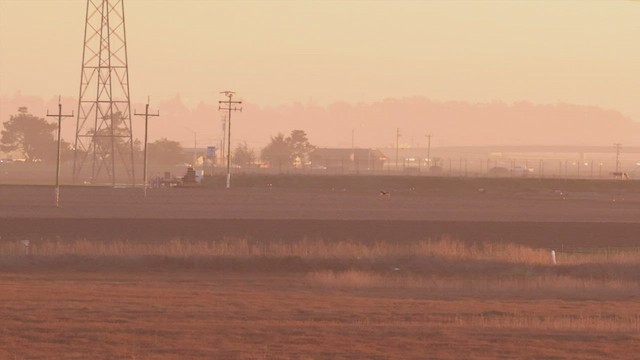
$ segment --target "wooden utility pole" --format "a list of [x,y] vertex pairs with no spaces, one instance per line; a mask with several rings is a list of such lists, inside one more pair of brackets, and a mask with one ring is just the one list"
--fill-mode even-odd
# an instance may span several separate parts
[[145,126],[144,149],[144,154],[143,177],[143,193],[146,198],[147,188],[148,183],[147,178],[147,158],[148,136],[148,120],[149,116],[154,117],[159,117],[159,111],[155,114],[149,114],[149,97],[147,103],[145,107],[145,113],[137,113],[137,111],[133,111],[135,116],[145,116]]
[[431,159],[430,155],[431,139],[431,134],[428,134],[424,136],[426,136],[428,140],[427,149],[427,171],[429,171],[431,166],[430,167]]
[[400,129],[398,128],[397,127],[396,138],[396,160],[395,158],[396,166],[396,170],[398,170],[399,164],[399,139],[401,135],[400,133]]
[[59,95],[58,110],[58,114],[50,114],[47,110],[47,117],[58,117],[58,123],[57,140],[58,144],[57,155],[56,176],[55,187],[55,204],[57,208],[59,207],[60,193],[59,179],[60,175],[61,148],[61,122],[63,117],[74,117],[73,110],[71,115],[62,115],[62,107]]
[[234,106],[237,105],[241,105],[243,101],[233,101],[232,98],[235,92],[231,91],[225,91],[220,93],[228,97],[228,100],[219,101],[219,111],[224,110],[228,111],[227,138],[227,171],[226,188],[229,189],[230,187],[230,168],[231,146],[231,115],[232,111],[242,111],[242,106]]
[[222,119],[221,117],[222,129],[222,137],[220,146],[221,152],[221,159],[220,164],[224,163],[225,157],[226,134],[226,124],[227,120],[226,118],[226,114],[223,114]]

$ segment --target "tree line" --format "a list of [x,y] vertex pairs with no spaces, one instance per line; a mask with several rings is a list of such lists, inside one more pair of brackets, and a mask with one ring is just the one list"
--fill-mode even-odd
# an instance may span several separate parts
[[[57,129],[57,125],[29,113],[26,107],[20,107],[16,115],[11,115],[8,121],[3,122],[4,129],[0,134],[0,151],[7,153],[18,153],[25,162],[40,162],[47,163],[56,162],[57,144],[54,134]],[[282,132],[270,137],[270,143],[260,151],[260,156],[244,142],[238,143],[231,154],[231,160],[234,164],[244,167],[255,166],[259,158],[263,165],[278,169],[305,168],[309,163],[309,155],[316,148],[309,141],[306,133],[302,130],[293,130],[287,137]],[[166,138],[162,138],[148,144],[149,163],[159,165],[175,165],[188,163],[193,159],[191,154],[187,153],[180,143]],[[73,159],[74,149],[71,143],[61,140],[61,156],[63,161],[69,161]],[[133,146],[136,159],[142,159],[143,143],[135,139]],[[125,141],[119,137],[115,141]],[[103,137],[100,141],[106,141]]]

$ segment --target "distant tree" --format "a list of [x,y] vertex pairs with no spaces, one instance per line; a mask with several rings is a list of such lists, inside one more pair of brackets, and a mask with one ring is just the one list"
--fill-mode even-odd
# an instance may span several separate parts
[[291,156],[292,152],[290,147],[283,133],[278,133],[275,137],[273,136],[271,137],[271,141],[266,147],[262,149],[261,154],[261,159],[269,163],[273,167],[278,167],[279,171],[281,171],[283,167],[287,168],[291,166]]
[[290,136],[285,139],[291,151],[290,160],[292,164],[302,166],[304,169],[309,161],[309,155],[315,148],[315,146],[311,145],[308,140],[307,135],[303,130],[293,130]]
[[280,171],[284,168],[290,168],[296,166],[300,166],[305,167],[309,160],[309,154],[316,147],[309,143],[306,133],[302,130],[293,130],[290,136],[286,137],[281,133],[271,138],[271,142],[262,150],[261,157],[264,161],[268,161],[273,168],[277,166]]
[[25,160],[30,162],[38,160],[49,161],[56,159],[57,144],[54,138],[54,132],[57,128],[56,124],[47,122],[46,120],[29,114],[26,107],[20,107],[18,115],[11,115],[10,120],[3,123],[5,130],[1,131],[0,148],[3,152],[10,152],[17,151],[21,153]]
[[237,145],[236,149],[234,151],[232,158],[233,162],[238,165],[243,166],[250,166],[255,162],[256,158],[255,152],[251,149],[249,149],[247,143],[245,142]]
[[148,144],[148,159],[149,163],[168,165],[176,165],[188,161],[189,157],[185,152],[179,142],[170,140],[163,138]]

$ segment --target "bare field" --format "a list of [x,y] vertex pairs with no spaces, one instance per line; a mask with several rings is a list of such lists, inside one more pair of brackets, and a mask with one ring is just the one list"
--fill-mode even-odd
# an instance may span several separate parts
[[[57,209],[50,204],[51,188],[0,185],[0,359],[458,359],[570,359],[636,359],[640,346],[640,193],[625,183],[625,188],[579,183],[556,189],[559,183],[470,183],[465,181],[451,186],[396,186],[389,197],[378,195],[376,188],[305,188],[252,187],[233,189],[153,189],[144,200],[139,189],[63,188],[63,208]],[[556,250],[557,266],[551,263],[550,249]]]
[[[180,219],[351,220],[491,222],[588,222],[611,223],[640,222],[640,187],[636,181],[624,182],[569,180],[501,179],[474,179],[402,178],[395,181],[373,178],[369,184],[367,177],[340,178],[320,177],[318,183],[298,184],[292,181],[280,184],[274,179],[268,178],[246,187],[237,186],[227,190],[221,187],[150,189],[145,199],[141,188],[83,187],[68,186],[61,189],[61,208],[54,208],[54,188],[46,186],[22,186],[0,185],[0,217],[21,218],[69,218]],[[381,197],[380,190],[390,193]]]
[[634,359],[640,350],[640,309],[638,288],[608,292],[607,287],[555,292],[542,286],[474,287],[469,280],[452,281],[450,285],[435,287],[418,284],[397,284],[392,281],[373,282],[366,273],[348,273],[341,275],[312,274],[210,272],[170,269],[166,271],[131,273],[115,272],[82,273],[61,271],[30,273],[4,273],[0,276],[1,294],[0,357],[10,359],[407,359],[451,359],[464,358],[487,359],[600,359],[607,357],[618,359]]

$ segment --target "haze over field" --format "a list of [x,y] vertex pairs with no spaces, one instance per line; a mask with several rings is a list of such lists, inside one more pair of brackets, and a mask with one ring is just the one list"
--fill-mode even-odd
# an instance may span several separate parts
[[[434,133],[434,145],[533,144],[609,145],[615,141],[634,146],[638,135],[640,73],[636,70],[640,58],[638,2],[394,2],[194,1],[126,1],[126,8],[132,107],[141,110],[148,94],[162,115],[150,129],[151,140],[165,136],[192,145],[192,134],[185,126],[198,132],[199,145],[216,144],[221,134],[217,102],[220,90],[235,90],[246,102],[244,113],[236,115],[234,140],[247,141],[252,148],[264,146],[272,134],[298,128],[305,129],[314,145],[350,147],[353,128],[356,146],[387,146],[395,143],[395,128],[401,128],[401,142],[407,146],[425,146],[425,133]],[[38,116],[55,107],[55,96],[62,93],[65,109],[73,110],[77,104],[86,1],[32,1],[0,0],[0,120],[5,121],[23,104]],[[72,140],[76,121],[66,121],[64,138]],[[140,121],[135,121],[134,137],[141,138]]]
[[[586,145],[610,146],[614,140],[632,145],[640,134],[640,125],[616,111],[597,107],[566,104],[552,104],[542,105],[524,102],[510,104],[499,102],[476,104],[458,101],[440,102],[421,97],[398,99],[389,98],[371,103],[333,103],[326,106],[297,103],[264,108],[251,103],[245,103],[243,113],[233,115],[234,141],[246,141],[252,148],[262,148],[277,132],[288,133],[293,129],[305,129],[314,145],[326,147],[351,147],[352,129],[356,147],[395,147],[396,128],[401,128],[400,144],[404,147],[425,147],[427,140],[425,134],[434,133],[433,146],[464,145]],[[185,147],[193,147],[193,134],[190,129],[196,131],[198,146],[216,145],[222,135],[220,116],[215,103],[203,102],[192,108],[188,107],[180,94],[154,105],[162,115],[150,124],[150,140],[166,137],[182,142]],[[27,106],[33,114],[42,114],[57,107],[57,96],[46,101],[42,98],[17,95],[12,97],[0,97],[2,108],[0,116],[4,119],[15,113],[19,106]],[[64,137],[73,139],[76,121],[67,121]],[[134,120],[134,136],[139,138],[143,135],[142,122]],[[69,110],[78,102],[73,98],[64,98],[62,102]],[[145,108],[141,102],[132,106],[140,111]]]
[[[558,359],[636,359],[640,351],[640,109],[640,1],[319,0],[0,0],[0,347],[0,359],[67,358],[262,359],[462,359],[551,358]],[[222,145],[221,135],[230,135],[221,152],[202,147]],[[222,115],[234,116],[223,133]],[[143,143],[148,119],[150,144]]]

